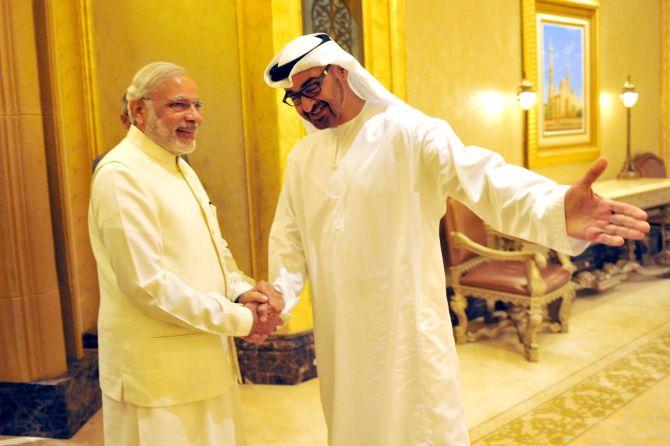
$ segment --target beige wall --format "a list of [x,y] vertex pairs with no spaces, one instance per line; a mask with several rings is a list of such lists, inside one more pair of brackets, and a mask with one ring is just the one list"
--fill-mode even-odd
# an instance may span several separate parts
[[241,95],[235,1],[229,0],[216,2],[148,0],[93,0],[92,5],[98,103],[102,146],[99,152],[112,148],[126,133],[119,122],[120,99],[135,72],[145,64],[159,60],[169,61],[184,66],[198,83],[201,97],[205,105],[203,109],[204,123],[198,135],[198,148],[190,157],[191,163],[199,175],[213,203],[217,206],[222,232],[241,268],[250,275],[250,255],[249,226],[241,103]]
[[[407,81],[408,101],[426,113],[448,120],[464,143],[486,147],[501,153],[508,161],[517,164],[523,164],[523,120],[514,95],[521,78],[521,31],[520,2],[513,0],[462,1],[452,0],[407,1]],[[617,97],[629,72],[640,94],[639,103],[632,109],[632,152],[660,151],[660,0],[604,0],[599,8],[600,22],[600,84],[604,105],[601,110],[601,153],[610,159],[610,167],[603,177],[615,177],[625,158],[625,110]],[[589,163],[544,167],[538,171],[560,182],[569,183],[578,178]],[[502,94],[503,105],[500,115],[487,115],[481,104],[481,95],[487,91]]]
[[611,101],[611,106],[602,108],[601,130],[602,140],[602,153],[608,157],[611,167],[605,174],[613,178],[621,168],[625,159],[626,145],[626,112],[618,96],[628,73],[639,92],[638,102],[631,110],[631,153],[650,151],[660,154],[661,136],[661,96],[660,92],[661,80],[661,0],[611,0],[601,2],[600,13],[600,24],[601,102]]
[[[465,144],[486,147],[501,153],[510,162],[522,165],[522,113],[515,101],[515,91],[521,77],[520,4],[512,0],[467,1],[424,0],[406,2],[407,26],[407,81],[408,103],[431,115],[447,120]],[[501,113],[496,115],[487,114],[482,107],[482,99],[490,92],[500,96],[503,102]]]

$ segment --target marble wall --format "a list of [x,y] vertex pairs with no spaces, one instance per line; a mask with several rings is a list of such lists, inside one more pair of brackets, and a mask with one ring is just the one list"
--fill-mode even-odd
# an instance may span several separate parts
[[33,436],[56,438],[70,438],[102,405],[98,376],[97,350],[85,350],[82,359],[68,361],[68,373],[54,378],[27,383],[12,383],[0,382],[0,435]]

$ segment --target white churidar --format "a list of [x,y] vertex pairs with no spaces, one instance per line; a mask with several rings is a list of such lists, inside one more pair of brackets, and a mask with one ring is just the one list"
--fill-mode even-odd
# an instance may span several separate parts
[[207,400],[164,407],[144,407],[116,401],[103,394],[103,421],[105,445],[140,446],[242,446],[246,444],[241,417],[242,410],[238,387],[234,386],[224,394]]

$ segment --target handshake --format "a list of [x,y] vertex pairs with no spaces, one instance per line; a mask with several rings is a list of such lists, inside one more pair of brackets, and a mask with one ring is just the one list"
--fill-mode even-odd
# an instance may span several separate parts
[[279,326],[283,324],[280,314],[284,307],[284,301],[282,295],[269,283],[265,281],[258,281],[255,288],[243,294],[238,298],[238,302],[252,311],[253,317],[253,324],[250,332],[248,336],[244,338],[246,341],[254,343],[261,343]]

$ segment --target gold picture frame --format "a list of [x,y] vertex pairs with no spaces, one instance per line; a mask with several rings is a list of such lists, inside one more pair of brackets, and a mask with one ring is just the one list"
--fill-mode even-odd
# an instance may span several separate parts
[[523,70],[527,79],[535,86],[538,98],[535,105],[527,113],[525,123],[525,139],[526,165],[530,168],[594,160],[600,153],[598,66],[598,2],[593,0],[522,0]]

